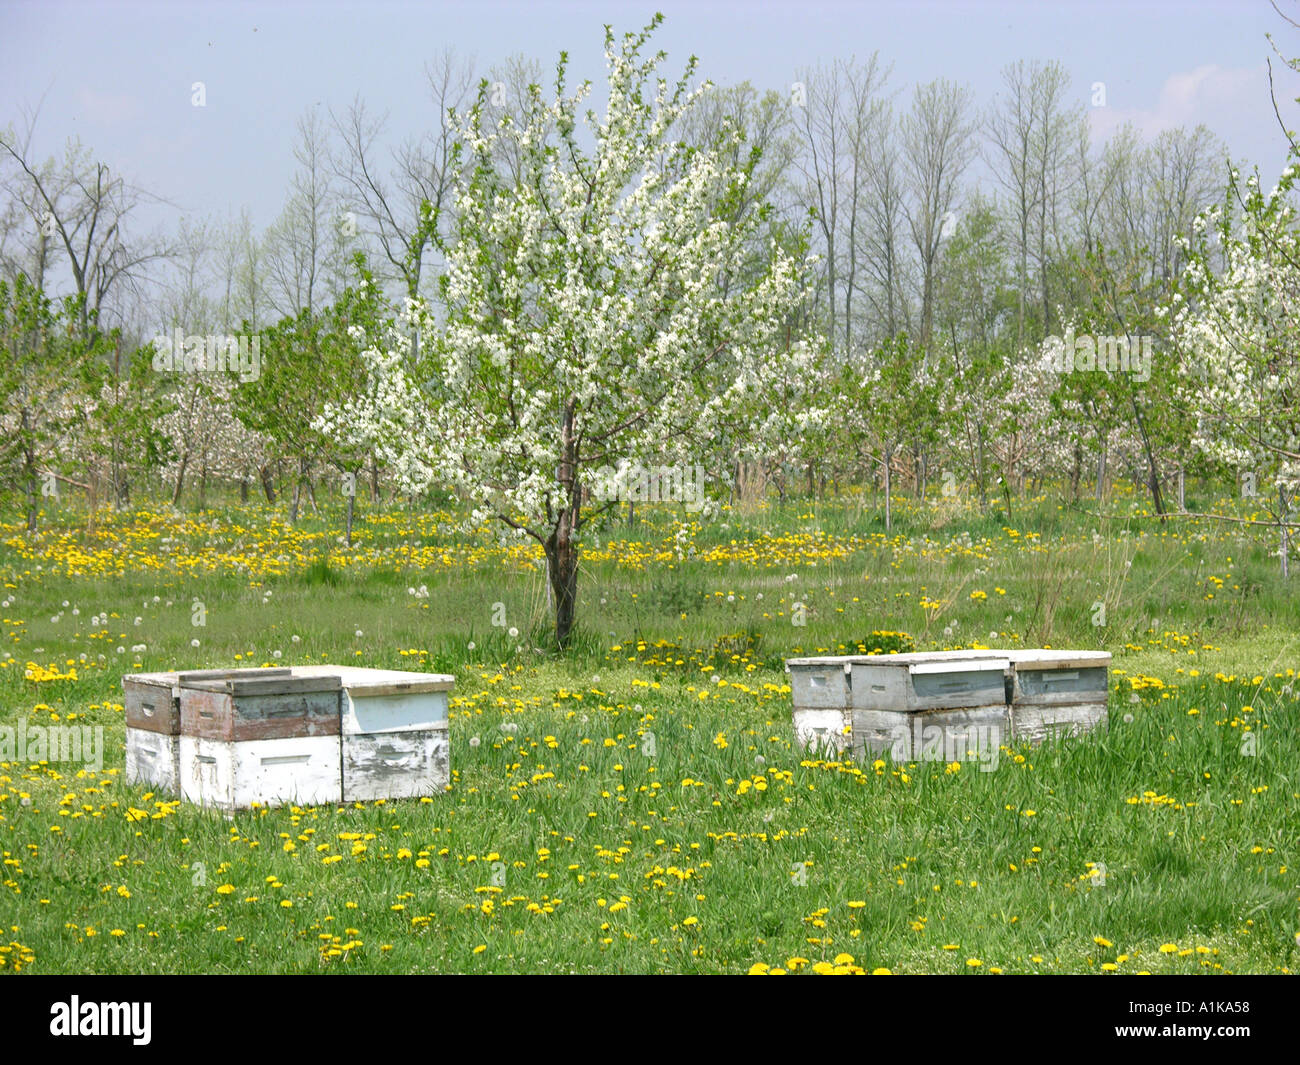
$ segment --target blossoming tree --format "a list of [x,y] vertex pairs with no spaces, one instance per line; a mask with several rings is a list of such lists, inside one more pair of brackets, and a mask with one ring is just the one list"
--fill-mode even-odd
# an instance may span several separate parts
[[[739,131],[729,126],[709,144],[690,146],[677,138],[681,122],[708,87],[690,88],[695,59],[675,85],[655,75],[665,56],[640,54],[660,17],[642,31],[625,35],[619,45],[606,26],[608,101],[602,118],[592,109],[577,117],[591,84],[565,92],[566,55],[560,57],[553,99],[533,85],[518,115],[489,124],[487,82],[461,122],[453,224],[446,244],[440,315],[411,299],[386,345],[365,352],[370,379],[363,395],[328,409],[320,422],[327,432],[371,441],[407,491],[448,484],[474,504],[474,520],[497,519],[543,546],[553,598],[556,644],[566,646],[576,618],[581,531],[603,507],[583,508],[585,492],[602,501],[619,498],[609,472],[628,462],[688,465],[709,453],[709,437],[753,396],[772,364],[795,356],[800,341],[787,335],[786,324],[803,296],[801,263],[774,243],[759,269],[753,269],[751,241],[766,217],[765,208],[737,212],[758,157],[732,154]],[[516,173],[505,173],[496,162],[504,155],[520,160]],[[430,341],[411,353],[412,324]]]
[[1168,311],[1170,335],[1183,357],[1182,400],[1198,417],[1193,443],[1208,456],[1240,470],[1253,496],[1255,480],[1274,482],[1282,575],[1288,574],[1292,497],[1300,487],[1300,337],[1295,314],[1300,302],[1300,240],[1293,190],[1300,168],[1294,156],[1273,191],[1264,193],[1255,174],[1242,181],[1239,170],[1232,169],[1224,202],[1209,209],[1196,218],[1191,236],[1183,242],[1189,259],[1180,290],[1174,293]]

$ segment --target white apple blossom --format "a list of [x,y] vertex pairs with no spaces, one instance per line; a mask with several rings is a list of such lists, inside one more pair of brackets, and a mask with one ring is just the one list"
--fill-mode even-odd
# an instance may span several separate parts
[[[387,344],[363,353],[369,372],[366,394],[327,410],[317,426],[347,443],[370,443],[406,491],[436,485],[452,486],[472,507],[471,522],[497,518],[543,544],[555,603],[557,641],[563,645],[575,618],[579,536],[593,512],[581,509],[596,469],[637,461],[680,466],[701,465],[722,429],[742,425],[768,381],[790,372],[788,361],[803,357],[797,337],[786,337],[786,322],[803,297],[802,264],[774,244],[756,276],[751,251],[761,212],[732,209],[751,165],[728,162],[741,134],[729,127],[714,145],[692,149],[669,135],[705,89],[688,89],[695,61],[675,86],[662,78],[646,84],[664,58],[639,55],[658,17],[644,31],[625,36],[620,47],[607,29],[608,101],[603,118],[587,110],[580,138],[578,113],[589,88],[565,95],[562,58],[552,101],[535,86],[518,123],[507,115],[494,128],[485,123],[486,86],[460,127],[455,216],[441,289],[442,322],[420,301],[408,299]],[[520,162],[517,178],[495,165],[506,145]],[[409,335],[430,337],[413,363]]]

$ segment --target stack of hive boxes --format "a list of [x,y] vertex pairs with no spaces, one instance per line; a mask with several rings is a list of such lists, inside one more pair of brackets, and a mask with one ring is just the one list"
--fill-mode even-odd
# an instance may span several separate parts
[[387,670],[328,666],[295,667],[295,676],[337,677],[343,687],[340,714],[342,797],[345,802],[390,798],[418,797],[444,787],[450,782],[449,753],[449,695],[455,679],[450,676]]
[[1054,734],[1081,734],[1106,723],[1111,656],[1108,652],[1036,649],[1007,651],[1013,666],[1012,719],[1014,740],[1037,743]]
[[129,675],[123,678],[127,723],[126,779],[176,794],[187,801],[228,810],[281,803],[320,804],[369,799],[414,797],[440,791],[449,783],[448,694],[455,680],[449,676],[331,666],[272,669],[219,670]]
[[836,757],[849,746],[852,715],[849,660],[842,658],[808,658],[790,660],[786,663],[792,692],[794,728],[799,746],[807,751],[819,751]]
[[838,755],[848,748],[857,759],[889,752],[896,761],[927,757],[959,762],[972,753],[1021,742],[1038,743],[1051,734],[1088,732],[1106,720],[1110,656],[1107,652],[1014,649],[792,659],[786,663],[790,674],[796,736],[803,749],[820,749]]

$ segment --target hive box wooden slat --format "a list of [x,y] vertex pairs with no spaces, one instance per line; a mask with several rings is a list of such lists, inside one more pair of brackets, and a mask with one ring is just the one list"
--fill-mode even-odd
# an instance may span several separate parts
[[289,803],[304,805],[335,804],[342,801],[341,761],[341,739],[337,733],[330,735],[232,741],[182,734],[179,739],[180,795],[185,801],[228,811],[259,804],[268,806]]
[[794,726],[797,740],[801,749],[838,755],[850,746],[850,675],[847,663],[839,659],[791,659],[786,664],[791,680]]
[[194,678],[189,674],[179,674],[181,733],[213,740],[245,741],[338,735],[340,730],[340,682],[338,676],[293,677],[287,673],[282,676]]
[[1014,672],[1013,693],[1011,711],[1013,741],[1037,744],[1054,735],[1079,735],[1105,724],[1108,719],[1109,672],[1112,657],[1108,652],[1092,651],[1019,649],[1010,653]]

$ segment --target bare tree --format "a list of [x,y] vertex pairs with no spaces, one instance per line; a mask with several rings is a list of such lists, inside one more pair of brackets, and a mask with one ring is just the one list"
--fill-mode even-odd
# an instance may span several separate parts
[[906,288],[909,261],[905,245],[904,181],[897,143],[897,125],[891,105],[886,102],[874,126],[868,147],[869,164],[866,195],[861,198],[862,217],[856,228],[863,273],[857,287],[871,308],[875,333],[868,346],[911,328]]
[[928,356],[932,330],[936,269],[945,229],[958,202],[960,182],[975,152],[971,92],[941,79],[915,88],[911,110],[901,118],[901,140],[903,167],[908,195],[905,211],[920,270],[921,299],[919,341]]
[[853,58],[798,72],[807,94],[804,106],[797,108],[795,121],[804,142],[803,174],[805,203],[814,212],[816,229],[824,249],[829,328],[833,348],[848,352],[853,346],[853,296],[857,286],[860,241],[856,238],[861,206],[866,198],[874,130],[887,113],[881,96],[890,71],[881,67],[876,53],[861,65]]
[[390,152],[385,174],[378,146],[386,128],[387,116],[372,116],[358,96],[345,116],[334,116],[334,126],[343,147],[332,162],[348,207],[360,217],[366,237],[375,243],[388,267],[389,276],[399,281],[410,298],[418,297],[426,255],[439,234],[448,209],[453,176],[450,165],[455,132],[453,116],[463,108],[473,83],[472,66],[447,49],[426,71],[436,116],[432,132],[417,140],[407,140]]
[[29,280],[44,290],[48,268],[56,264],[67,268],[79,303],[79,325],[83,336],[92,343],[113,312],[110,301],[113,292],[142,281],[150,264],[168,257],[170,249],[155,235],[133,240],[129,234],[129,216],[147,200],[162,202],[124,179],[75,140],[68,141],[62,163],[35,161],[32,143],[35,130],[35,114],[29,120],[24,135],[0,137],[0,148],[14,164],[7,182],[9,193],[32,228]]
[[346,246],[355,236],[340,213],[341,206],[330,179],[328,133],[318,112],[312,109],[299,119],[294,155],[299,167],[293,179],[290,195],[281,215],[265,234],[265,253],[270,303],[280,317],[293,317],[304,311],[313,316],[325,297],[337,294],[346,273]]

